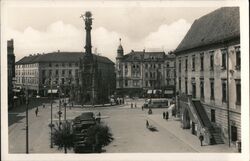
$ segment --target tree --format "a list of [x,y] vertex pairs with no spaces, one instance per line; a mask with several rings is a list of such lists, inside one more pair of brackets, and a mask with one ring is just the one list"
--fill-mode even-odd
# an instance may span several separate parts
[[93,147],[93,152],[101,152],[103,146],[105,146],[112,142],[113,138],[114,139],[111,132],[109,127],[105,125],[100,124],[96,124],[96,125],[90,127],[87,131],[86,142]]
[[57,145],[59,150],[62,149],[64,149],[64,152],[67,153],[67,149],[69,149],[73,148],[74,144],[74,136],[71,124],[71,123],[67,121],[61,124],[61,128],[59,124],[55,124],[57,125],[54,129],[52,133],[52,140],[55,145]]

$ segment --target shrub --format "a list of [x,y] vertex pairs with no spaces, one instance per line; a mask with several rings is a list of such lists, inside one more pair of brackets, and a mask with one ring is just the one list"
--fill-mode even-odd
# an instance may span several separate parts
[[58,149],[64,149],[64,152],[67,153],[67,149],[69,149],[73,148],[74,144],[74,136],[71,126],[72,128],[71,123],[66,121],[67,122],[62,123],[61,128],[59,124],[55,124],[58,125],[53,128],[52,136],[52,140],[55,145],[58,146]]
[[112,134],[109,127],[105,125],[99,124],[92,126],[91,127],[87,129],[87,133],[86,140],[87,144],[92,145],[93,149],[93,152],[101,152],[103,146],[105,146],[112,142],[113,138]]

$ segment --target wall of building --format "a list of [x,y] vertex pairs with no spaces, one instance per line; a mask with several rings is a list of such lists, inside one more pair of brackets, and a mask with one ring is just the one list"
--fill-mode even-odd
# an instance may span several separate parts
[[[227,101],[222,101],[222,84],[223,80],[227,85],[227,70],[228,72],[229,92],[229,96],[230,122],[237,127],[238,138],[240,139],[241,133],[241,124],[240,115],[241,111],[240,104],[236,103],[237,94],[236,89],[236,84],[239,83],[240,85],[240,69],[236,69],[236,48],[241,45],[238,43],[233,43],[226,46],[218,46],[204,50],[188,52],[180,55],[176,58],[176,73],[177,75],[176,80],[177,84],[176,89],[179,90],[179,80],[181,80],[181,88],[180,92],[185,94],[185,80],[187,79],[188,90],[188,94],[192,94],[192,80],[195,80],[196,86],[196,98],[200,99],[204,106],[211,120],[211,109],[215,109],[216,120],[216,124],[222,128],[223,134],[226,141],[228,134],[227,105]],[[226,70],[222,68],[222,52],[224,48],[228,52],[229,60],[229,66]],[[214,56],[214,71],[210,70],[210,56],[212,52]],[[211,99],[211,92],[210,83],[212,79],[214,82],[214,99]],[[204,79],[204,99],[201,98],[201,93],[200,82]],[[201,54],[205,55],[204,56],[204,71],[201,71]],[[192,71],[192,61],[193,55],[195,58],[195,71]],[[188,64],[187,71],[185,71],[185,62],[187,58]],[[179,71],[179,62],[181,62],[181,71]]]

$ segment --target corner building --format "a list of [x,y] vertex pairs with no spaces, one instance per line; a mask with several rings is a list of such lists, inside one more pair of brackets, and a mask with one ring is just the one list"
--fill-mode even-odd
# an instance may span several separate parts
[[120,44],[117,50],[116,65],[116,88],[118,95],[124,95],[142,97],[166,97],[171,99],[174,97],[175,89],[175,54],[165,54],[165,52],[148,52],[144,50],[142,51],[132,51],[124,56],[123,46]]
[[205,142],[209,144],[216,144],[223,143],[236,144],[237,141],[241,141],[241,62],[240,39],[240,26],[239,7],[224,7],[216,10],[200,18],[194,22],[186,35],[175,51],[176,57],[176,72],[177,76],[176,78],[177,84],[176,89],[179,93],[178,106],[181,113],[182,123],[183,128],[190,129],[193,134],[198,136],[201,134],[205,136]]

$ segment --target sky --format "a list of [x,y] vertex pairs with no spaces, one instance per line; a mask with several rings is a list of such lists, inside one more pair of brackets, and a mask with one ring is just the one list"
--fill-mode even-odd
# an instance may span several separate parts
[[125,54],[132,50],[161,51],[170,51],[175,49],[184,37],[194,21],[200,17],[217,9],[219,7],[201,8],[190,8],[156,7],[85,7],[29,7],[15,7],[6,8],[6,39],[14,39],[14,50],[16,57],[16,61],[27,55],[38,53],[45,53],[59,51],[84,51],[85,41],[85,32],[83,20],[79,16],[87,11],[91,11],[93,15],[93,22],[91,34],[92,38],[92,51],[101,55],[109,58],[114,62],[120,37]]

